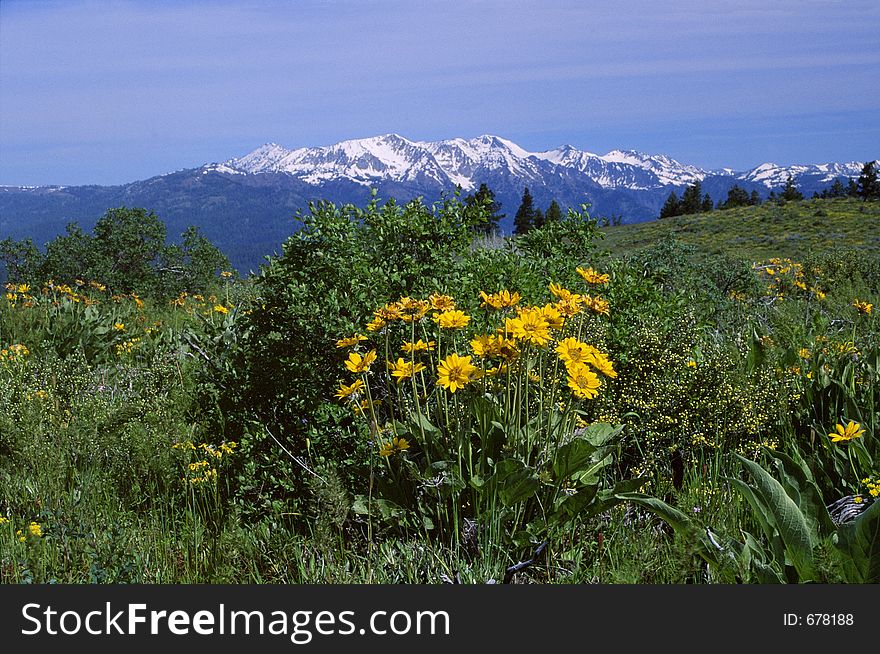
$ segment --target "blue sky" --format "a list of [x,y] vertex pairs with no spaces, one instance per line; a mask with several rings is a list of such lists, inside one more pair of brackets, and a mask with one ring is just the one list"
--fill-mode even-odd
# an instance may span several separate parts
[[241,155],[270,140],[288,147],[324,145],[341,140],[394,132],[418,141],[498,133],[530,150],[546,150],[565,143],[600,154],[616,148],[666,154],[701,167],[747,169],[766,161],[782,164],[874,159],[880,155],[880,2],[856,0],[561,2],[433,2],[405,1],[245,2],[64,2],[1,0],[0,5],[0,184],[103,184],[122,183]]

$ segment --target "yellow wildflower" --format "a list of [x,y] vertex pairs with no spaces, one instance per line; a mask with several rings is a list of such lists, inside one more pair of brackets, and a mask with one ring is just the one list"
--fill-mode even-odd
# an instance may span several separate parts
[[490,307],[496,309],[500,309],[515,306],[521,298],[518,292],[511,293],[507,290],[502,290],[492,294],[487,294],[483,291],[480,291],[480,296],[482,299],[481,307]]
[[452,393],[470,383],[479,369],[472,365],[470,356],[461,357],[456,353],[452,353],[438,365],[438,383],[444,388]]
[[579,303],[583,301],[583,296],[572,292],[554,283],[550,283],[549,288],[552,294],[559,298],[561,300],[573,301]]
[[588,354],[586,344],[573,337],[569,337],[560,342],[555,349],[561,360],[567,365],[571,365],[584,364],[588,362]]
[[852,302],[852,306],[856,308],[859,313],[864,314],[871,314],[873,310],[873,304],[856,299]]
[[416,373],[424,370],[426,366],[421,363],[415,363],[411,361],[404,360],[403,358],[398,358],[396,363],[388,362],[388,366],[391,370],[392,376],[397,378],[397,383],[399,384],[405,379],[411,378]]
[[588,295],[584,297],[583,303],[596,313],[606,315],[610,315],[609,303],[604,299],[599,296],[592,297]]
[[549,325],[540,308],[530,308],[522,311],[517,318],[508,318],[506,321],[506,330],[516,339],[526,342],[530,342],[540,345],[544,345],[550,340]]
[[860,437],[865,433],[865,429],[861,429],[861,425],[850,420],[845,427],[841,424],[837,424],[835,428],[835,433],[828,434],[833,442],[849,441]]
[[357,379],[350,385],[340,384],[340,386],[336,393],[336,397],[341,400],[347,399],[356,400],[365,387],[365,383],[361,379]]
[[600,274],[591,267],[584,269],[577,267],[576,272],[587,282],[591,284],[607,284],[610,278],[608,274]]
[[406,322],[412,322],[420,320],[427,312],[430,306],[428,302],[422,300],[418,300],[408,297],[402,297],[397,304],[400,319]]
[[379,451],[380,456],[387,457],[399,452],[407,450],[410,446],[408,441],[403,438],[395,437],[390,441],[383,443]]
[[345,348],[353,346],[357,344],[361,341],[367,340],[367,337],[360,334],[355,334],[354,336],[350,337],[343,338],[336,341],[336,348]]
[[455,303],[453,298],[451,296],[434,293],[429,296],[428,300],[432,309],[444,311],[455,309]]
[[376,350],[372,350],[363,356],[356,352],[350,352],[348,359],[344,362],[347,369],[354,373],[364,373],[368,372],[371,365],[377,357]]
[[465,327],[470,322],[471,318],[463,312],[459,310],[448,310],[436,315],[435,319],[439,326],[440,327],[446,329],[457,329]]
[[420,339],[414,343],[413,342],[405,341],[402,347],[402,351],[409,354],[414,354],[420,352],[434,351],[436,344],[433,340],[426,342]]
[[565,319],[560,310],[551,304],[547,304],[540,310],[547,321],[550,329],[558,330],[563,328]]
[[367,331],[379,331],[384,328],[387,324],[386,320],[378,316],[377,316],[366,325]]
[[572,390],[576,397],[583,399],[592,399],[598,395],[598,389],[601,385],[599,377],[583,364],[568,366],[568,385]]
[[588,361],[597,371],[610,378],[616,378],[617,374],[613,367],[612,362],[608,359],[607,355],[588,345]]

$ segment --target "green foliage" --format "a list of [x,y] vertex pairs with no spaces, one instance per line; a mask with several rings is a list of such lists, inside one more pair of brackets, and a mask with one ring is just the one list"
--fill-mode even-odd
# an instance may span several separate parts
[[785,203],[784,207],[770,202],[755,206],[726,209],[706,214],[678,216],[665,220],[628,224],[604,229],[606,247],[615,255],[622,255],[650,247],[670,236],[705,253],[721,253],[756,261],[773,257],[787,257],[802,259],[811,254],[842,248],[859,252],[861,257],[875,261],[880,248],[880,205],[848,198]]
[[798,189],[791,175],[788,175],[786,182],[779,195],[780,201],[800,201],[804,199],[803,194]]
[[703,209],[703,198],[701,182],[698,180],[686,188],[682,195],[680,210],[682,214],[693,214],[700,213]]
[[524,256],[526,263],[532,270],[533,276],[565,283],[573,280],[573,264],[589,261],[595,250],[595,242],[600,236],[596,220],[590,218],[587,212],[587,205],[582,205],[581,211],[569,209],[565,217],[560,220],[545,223],[544,227],[533,229],[515,240],[515,246]]
[[506,214],[499,214],[501,204],[495,200],[494,193],[485,183],[481,183],[479,189],[473,194],[465,197],[464,202],[469,213],[474,215],[467,221],[474,224],[476,232],[485,236],[490,236],[498,233],[500,220],[504,218]]
[[680,215],[682,214],[681,205],[681,201],[678,197],[675,191],[671,191],[660,211],[659,218],[662,219]]
[[[336,461],[351,461],[358,447],[346,439],[338,439],[338,428],[352,420],[322,409],[333,395],[337,378],[327,372],[337,368],[341,356],[332,343],[361,329],[374,308],[391,297],[444,290],[455,283],[454,269],[469,246],[473,229],[484,220],[455,197],[429,208],[417,200],[402,206],[392,201],[381,205],[375,198],[364,208],[319,203],[311,205],[308,213],[300,216],[303,227],[284,244],[282,256],[272,259],[257,278],[256,299],[249,315],[240,322],[245,335],[234,366],[236,378],[223,385],[231,390],[229,419],[242,430],[251,418],[266,423],[297,456],[305,452],[308,440],[321,455]],[[278,448],[259,430],[250,444],[264,453]],[[345,474],[358,475],[361,470],[349,467]],[[276,466],[274,456],[269,456],[265,465]],[[291,464],[282,460],[279,465],[287,469]]]
[[514,218],[514,234],[521,235],[528,233],[534,226],[536,213],[533,204],[533,198],[527,186],[524,190],[521,203]]
[[750,205],[750,196],[748,192],[737,185],[735,185],[728,190],[727,198],[724,203],[718,208],[728,209]]
[[228,259],[192,226],[182,236],[182,245],[166,245],[166,227],[157,215],[144,209],[121,207],[109,210],[97,221],[92,234],[87,234],[75,223],[68,224],[66,233],[49,242],[43,255],[30,241],[16,242],[6,239],[0,243],[0,258],[5,264],[7,275],[12,282],[42,282],[48,280],[72,284],[78,280],[97,281],[118,293],[137,293],[164,298],[172,297],[180,293],[205,291],[214,284],[218,273],[230,267]]
[[857,194],[863,201],[880,199],[880,181],[876,170],[874,161],[870,161],[865,163],[857,181]]
[[840,574],[847,583],[877,583],[880,566],[880,536],[877,507],[880,503],[875,502],[853,520],[840,525],[835,524],[821,500],[821,495],[804,463],[778,452],[767,450],[781,476],[779,481],[755,461],[738,457],[752,479],[751,484],[736,478],[729,480],[748,503],[761,534],[756,536],[743,529],[744,541],[720,536],[714,527],[703,528],[690,517],[659,499],[632,493],[619,496],[656,514],[674,529],[698,544],[694,551],[715,569],[721,579],[762,583],[826,582]]
[[[89,235],[73,227],[47,253],[74,278],[41,279],[42,255],[29,243],[2,242],[2,255],[19,277],[0,298],[0,580],[14,583],[359,583],[436,583],[444,575],[481,583],[488,580],[579,583],[833,582],[878,583],[878,403],[880,270],[876,204],[848,198],[749,206],[608,229],[604,254],[595,248],[601,233],[584,208],[515,238],[478,238],[488,207],[454,197],[433,206],[375,202],[362,209],[316,204],[301,218],[304,226],[252,281],[216,275],[223,259],[195,229],[142,266],[161,238],[151,217],[142,230],[126,209]],[[496,313],[481,305],[480,292],[519,291],[522,305],[546,306],[550,281],[580,295],[584,318],[570,320],[567,333],[593,345],[615,363],[594,399],[573,400],[562,365],[553,366],[561,331],[544,346],[533,345],[505,377],[487,374],[453,394],[438,385],[438,355],[452,347],[464,355],[474,334],[494,334],[517,309]],[[369,332],[364,326],[378,308],[402,296],[427,298],[430,293],[450,294],[472,318],[466,329],[441,332],[429,315]],[[335,340],[365,333],[378,355],[368,379],[376,406],[373,420],[332,398],[350,378]],[[416,389],[380,373],[413,336],[435,341]],[[124,294],[87,271],[120,272],[119,251],[142,252],[121,275],[143,281]],[[509,577],[508,566],[533,556],[540,542],[545,560]]]

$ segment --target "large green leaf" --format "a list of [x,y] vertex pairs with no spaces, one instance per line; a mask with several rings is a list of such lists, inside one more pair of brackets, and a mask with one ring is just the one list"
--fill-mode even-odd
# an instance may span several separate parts
[[782,485],[757,463],[737,455],[740,460],[749,471],[755,482],[755,490],[765,506],[772,515],[789,557],[799,576],[802,581],[810,581],[817,578],[813,560],[813,550],[817,542],[799,508],[786,492]]
[[758,522],[770,547],[773,559],[778,562],[780,568],[784,566],[785,560],[785,544],[776,525],[776,520],[774,514],[766,505],[764,501],[751,486],[738,479],[725,477],[740,493],[747,501],[752,509],[752,514]]
[[580,485],[587,486],[597,486],[600,481],[600,477],[599,473],[607,466],[613,462],[613,454],[609,451],[613,448],[608,447],[604,447],[597,450],[592,457],[591,460],[585,468],[572,474],[572,480]]
[[754,575],[758,583],[763,584],[785,584],[786,580],[782,568],[782,562],[777,561],[775,566],[773,561],[768,563],[766,552],[757,540],[749,532],[744,532],[745,540],[741,561],[746,564],[746,568]]
[[729,478],[725,477],[739,492],[748,503],[752,509],[753,514],[765,535],[768,539],[772,539],[778,532],[773,514],[769,510],[761,499],[756,494],[753,488],[741,480],[734,478]]
[[652,512],[669,524],[676,531],[685,534],[692,534],[696,529],[694,523],[686,514],[657,498],[645,494],[633,492],[616,493],[614,496],[620,500],[634,503]]
[[553,470],[555,475],[558,480],[563,480],[575,473],[588,468],[592,460],[593,455],[596,451],[597,447],[585,439],[581,438],[576,438],[558,448],[553,464]]
[[843,567],[848,583],[875,584],[880,583],[880,501],[874,501],[871,506],[851,522],[839,526],[837,546],[844,555]]
[[836,529],[826,507],[820,492],[807,468],[793,458],[782,452],[771,450],[766,450],[768,454],[774,458],[779,478],[786,492],[797,505],[804,517],[816,541],[820,540],[831,535]]
[[419,434],[422,430],[426,433],[436,434],[440,434],[440,429],[431,423],[427,416],[420,412],[413,412],[410,417],[411,427],[408,431],[412,434]]
[[587,441],[597,447],[604,445],[619,436],[624,429],[624,425],[613,425],[605,423],[593,423],[577,435],[578,437]]
[[541,484],[534,470],[517,459],[506,459],[498,463],[488,486],[498,494],[504,504],[508,506],[521,502],[533,496]]
[[597,486],[587,486],[570,495],[562,495],[558,500],[555,508],[549,519],[552,522],[564,522],[577,516],[582,512],[595,500],[597,493]]
[[635,492],[646,484],[648,480],[647,478],[635,478],[618,482],[612,488],[602,490],[596,493],[594,499],[588,504],[580,509],[582,519],[586,519],[609,510],[623,501],[619,496],[625,493]]

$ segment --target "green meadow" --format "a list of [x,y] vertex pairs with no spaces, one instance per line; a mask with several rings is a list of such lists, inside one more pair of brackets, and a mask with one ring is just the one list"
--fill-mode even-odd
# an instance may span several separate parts
[[880,204],[844,198],[767,204],[616,227],[600,227],[585,207],[514,238],[479,236],[487,215],[454,199],[431,206],[375,201],[363,208],[316,203],[298,217],[304,226],[250,278],[239,278],[196,233],[179,249],[163,247],[164,231],[119,209],[94,235],[72,233],[45,254],[7,243],[8,282],[0,297],[0,580],[5,583],[555,583],[877,583],[880,579],[880,322]]

